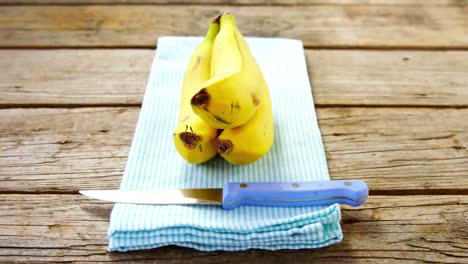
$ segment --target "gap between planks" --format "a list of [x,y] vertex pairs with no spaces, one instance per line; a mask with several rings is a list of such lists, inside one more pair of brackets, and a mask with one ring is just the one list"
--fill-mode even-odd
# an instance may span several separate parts
[[[58,104],[50,103],[52,104],[0,104],[0,109],[24,109],[39,108],[62,109],[85,108],[111,108],[113,107],[118,108],[122,107],[131,108],[141,108],[141,103],[129,103],[109,104],[105,103],[101,104]],[[395,104],[320,104],[314,104],[315,108],[380,108],[397,108],[434,109],[467,109],[468,105],[417,105]]]
[[16,5],[31,6],[42,6],[46,5],[69,6],[94,5],[167,5],[195,6],[204,5],[235,6],[300,6],[344,5],[351,6],[369,4],[375,6],[403,6],[407,7],[416,6],[464,6],[468,5],[468,0],[395,0],[391,1],[381,0],[320,0],[316,1],[300,0],[282,0],[278,1],[264,0],[206,0],[199,1],[195,0],[179,0],[175,1],[159,0],[138,0],[134,1],[130,0],[74,0],[70,1],[62,0],[0,0],[0,6],[12,6]]
[[[326,44],[322,45],[311,45],[304,42],[304,50],[312,50],[316,51],[325,50],[338,50],[361,51],[468,51],[468,46],[455,46],[451,47],[443,46],[377,46],[368,45],[370,46],[350,45],[330,45]],[[58,50],[62,49],[67,50],[92,50],[96,49],[109,50],[124,50],[129,49],[152,50],[157,49],[157,45],[148,45],[144,44],[138,45],[103,45],[87,44],[86,46],[78,45],[56,45],[52,46],[46,45],[17,45],[19,46],[11,45],[0,45],[0,50]]]
[[[409,189],[407,190],[403,189],[379,190],[375,190],[369,189],[369,196],[413,196],[436,195],[468,195],[468,189],[413,189]],[[46,190],[30,191],[0,190],[0,195],[17,195],[21,194],[30,195],[78,195],[80,194],[78,190]]]

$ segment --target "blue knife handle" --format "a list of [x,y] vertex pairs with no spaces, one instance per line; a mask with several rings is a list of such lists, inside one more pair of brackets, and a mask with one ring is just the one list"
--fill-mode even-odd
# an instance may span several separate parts
[[226,183],[223,188],[223,208],[228,209],[232,209],[242,205],[263,206],[281,206],[285,207],[298,206],[330,205],[336,203],[358,206],[364,204],[368,195],[368,188],[366,183],[361,180],[336,180],[332,181],[287,182],[256,182],[234,183]]

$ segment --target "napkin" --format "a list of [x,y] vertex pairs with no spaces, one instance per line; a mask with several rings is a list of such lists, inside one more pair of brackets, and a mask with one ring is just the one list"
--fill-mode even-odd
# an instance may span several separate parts
[[[177,120],[181,87],[186,67],[193,51],[203,38],[197,37],[168,37],[158,38],[158,44],[146,89],[143,103],[120,188],[125,189],[219,188],[227,182],[268,181],[300,181],[329,180],[327,165],[317,121],[310,87],[302,42],[290,39],[268,38],[246,38],[251,50],[264,74],[270,90],[275,122],[275,136],[273,146],[269,153],[253,164],[241,166],[231,165],[219,157],[200,165],[189,164],[179,156],[173,145],[172,134]],[[243,250],[251,248],[274,250],[324,247],[342,240],[339,205],[306,207],[265,207],[245,206],[225,211],[221,206],[173,205],[152,206],[144,205],[116,204],[112,211],[108,234],[110,251],[125,251],[175,245],[207,251],[216,250]]]

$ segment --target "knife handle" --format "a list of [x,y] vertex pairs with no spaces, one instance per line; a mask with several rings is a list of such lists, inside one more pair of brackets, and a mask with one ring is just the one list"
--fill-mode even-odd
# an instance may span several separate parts
[[242,205],[263,206],[282,206],[286,207],[299,206],[330,205],[336,203],[358,206],[363,204],[367,200],[368,192],[367,184],[361,180],[336,180],[332,181],[287,182],[255,182],[233,183],[226,183],[223,188],[223,208],[228,209],[232,209]]

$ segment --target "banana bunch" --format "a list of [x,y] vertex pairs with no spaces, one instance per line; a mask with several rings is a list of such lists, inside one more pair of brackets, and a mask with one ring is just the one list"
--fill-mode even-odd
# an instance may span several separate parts
[[269,151],[273,143],[274,133],[274,124],[271,101],[267,85],[261,71],[244,38],[238,30],[235,19],[231,14],[225,13],[212,22],[204,39],[193,53],[185,73],[182,91],[178,121],[173,136],[175,146],[179,154],[190,163],[202,163],[208,161],[218,154],[230,163],[238,165],[251,163],[259,159]]

